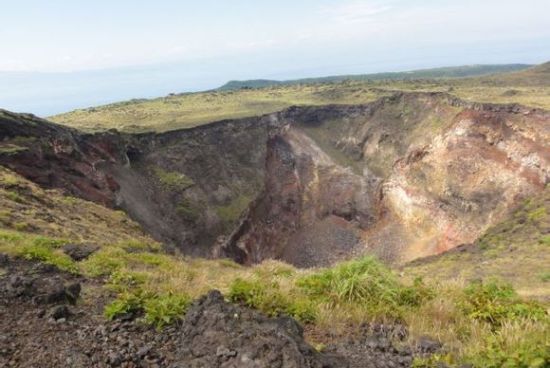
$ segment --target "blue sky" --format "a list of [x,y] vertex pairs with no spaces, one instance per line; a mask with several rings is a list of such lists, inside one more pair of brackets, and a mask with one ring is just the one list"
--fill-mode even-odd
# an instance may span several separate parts
[[230,79],[271,78],[279,79],[353,73],[363,73],[479,63],[538,63],[550,59],[550,23],[548,19],[548,0],[465,0],[457,1],[435,0],[307,0],[247,1],[109,0],[80,1],[74,0],[0,0],[0,107],[45,114],[133,97],[150,97],[171,92],[190,91],[212,88]]

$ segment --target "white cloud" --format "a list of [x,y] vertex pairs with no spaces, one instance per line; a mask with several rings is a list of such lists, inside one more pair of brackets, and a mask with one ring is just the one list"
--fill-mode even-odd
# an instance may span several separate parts
[[355,0],[357,1],[347,2],[331,7],[324,7],[322,10],[323,13],[328,15],[335,21],[342,23],[361,23],[371,21],[377,19],[377,16],[392,9],[392,7],[388,5],[383,5],[379,3],[371,1],[365,1]]

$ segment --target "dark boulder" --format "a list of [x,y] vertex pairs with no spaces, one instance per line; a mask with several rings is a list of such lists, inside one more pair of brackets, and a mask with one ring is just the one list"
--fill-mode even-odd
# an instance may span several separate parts
[[344,358],[320,353],[304,341],[302,327],[290,317],[268,318],[255,311],[225,302],[223,296],[217,291],[212,291],[193,304],[187,313],[180,330],[179,347],[175,353],[177,363],[172,367],[227,367],[258,368],[262,367],[297,368],[344,368],[349,366]]
[[87,258],[99,249],[99,246],[92,244],[74,244],[70,243],[72,244],[67,244],[62,248],[65,254],[66,254],[74,260],[79,261],[83,260]]

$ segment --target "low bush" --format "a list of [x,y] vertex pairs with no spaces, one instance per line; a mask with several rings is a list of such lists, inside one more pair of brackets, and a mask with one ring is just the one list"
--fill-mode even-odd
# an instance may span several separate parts
[[464,297],[460,302],[460,306],[465,314],[470,318],[483,321],[488,323],[494,328],[498,328],[506,321],[513,321],[519,319],[528,319],[537,321],[547,318],[547,313],[544,307],[538,303],[533,301],[522,301],[516,293],[512,286],[506,283],[492,280],[488,282],[475,282],[471,284],[464,289]]
[[545,368],[550,366],[550,325],[548,321],[541,323],[523,319],[524,320],[506,321],[496,333],[485,335],[480,343],[464,355],[463,362],[474,367],[495,368]]
[[111,320],[124,315],[141,313],[143,311],[143,307],[145,296],[140,293],[125,292],[120,294],[117,298],[105,307],[104,313],[107,318]]

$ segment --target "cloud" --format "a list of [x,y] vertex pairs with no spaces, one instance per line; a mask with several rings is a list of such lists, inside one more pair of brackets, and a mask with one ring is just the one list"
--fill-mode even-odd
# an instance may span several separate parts
[[341,23],[362,23],[372,21],[377,19],[377,16],[392,9],[392,7],[388,5],[384,5],[371,1],[366,1],[356,0],[358,1],[347,2],[331,7],[323,7],[322,12],[326,14],[335,21]]

